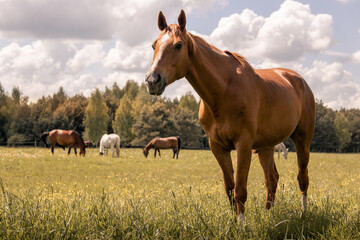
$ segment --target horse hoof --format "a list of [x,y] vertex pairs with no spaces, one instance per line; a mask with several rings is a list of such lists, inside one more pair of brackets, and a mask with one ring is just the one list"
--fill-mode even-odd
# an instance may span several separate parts
[[269,201],[267,202],[266,203],[266,208],[268,211],[271,207],[272,205],[273,207],[274,203],[275,202]]
[[237,218],[238,221],[240,222],[240,221],[244,220],[245,216],[245,214],[243,213],[239,213],[238,217]]

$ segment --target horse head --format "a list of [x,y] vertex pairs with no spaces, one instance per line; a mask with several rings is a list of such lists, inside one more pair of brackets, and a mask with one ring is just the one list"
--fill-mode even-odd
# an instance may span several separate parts
[[80,156],[84,156],[85,157],[86,150],[85,149],[85,145],[82,147],[80,147]]
[[282,155],[284,156],[285,160],[287,160],[288,152],[289,148],[286,148],[285,151],[282,151]]
[[158,27],[161,32],[157,39],[154,42],[152,46],[154,51],[153,61],[149,71],[146,75],[145,80],[148,90],[151,95],[161,95],[164,91],[166,86],[179,79],[185,76],[189,66],[188,41],[187,33],[185,28],[186,24],[186,17],[184,11],[182,10],[178,18],[178,24],[172,24],[168,27],[165,17],[161,11],[158,16]]
[[144,148],[143,151],[144,156],[147,157],[149,152],[147,152],[149,151]]

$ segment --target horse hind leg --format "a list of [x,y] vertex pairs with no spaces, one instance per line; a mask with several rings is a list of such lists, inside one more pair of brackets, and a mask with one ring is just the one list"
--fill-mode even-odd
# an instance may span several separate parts
[[268,148],[266,149],[262,149],[258,150],[258,156],[265,175],[265,184],[267,189],[266,202],[266,209],[270,209],[275,199],[276,190],[279,177],[276,167],[273,154],[274,150],[273,148]]
[[294,143],[296,150],[298,166],[298,173],[297,178],[299,185],[299,187],[302,193],[302,207],[303,211],[307,211],[307,192],[309,183],[308,170],[308,166],[310,154],[310,147],[311,139],[310,141],[306,139],[306,137],[301,134],[295,134],[291,137]]

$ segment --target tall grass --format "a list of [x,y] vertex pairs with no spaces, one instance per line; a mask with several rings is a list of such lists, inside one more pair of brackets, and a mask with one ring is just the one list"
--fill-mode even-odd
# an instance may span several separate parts
[[0,239],[360,239],[360,194],[359,190],[360,176],[360,154],[312,154],[309,169],[310,178],[309,197],[309,211],[303,214],[300,209],[300,192],[296,181],[297,167],[295,154],[290,152],[288,160],[276,160],[280,178],[275,207],[270,210],[265,210],[265,187],[263,181],[263,172],[256,157],[252,162],[248,184],[248,199],[246,203],[246,216],[243,222],[235,222],[236,217],[230,209],[224,189],[221,170],[210,151],[181,150],[178,160],[173,160],[171,151],[162,151],[162,157],[154,159],[150,153],[146,160],[140,149],[121,149],[121,158],[99,157],[96,149],[88,150],[85,158],[68,155],[60,149],[55,149],[55,155],[51,156],[50,149],[19,148],[0,148]]

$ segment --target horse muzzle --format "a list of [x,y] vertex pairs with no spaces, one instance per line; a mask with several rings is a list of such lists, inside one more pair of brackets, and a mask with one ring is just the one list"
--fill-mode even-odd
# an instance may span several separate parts
[[147,74],[145,78],[145,81],[148,88],[149,93],[152,95],[160,95],[164,92],[166,85],[166,78],[162,77],[161,75],[154,72]]

